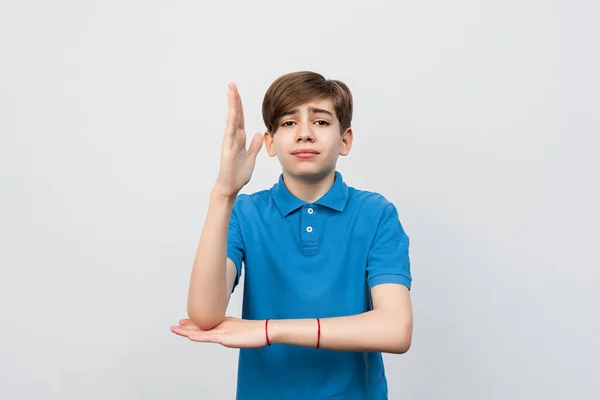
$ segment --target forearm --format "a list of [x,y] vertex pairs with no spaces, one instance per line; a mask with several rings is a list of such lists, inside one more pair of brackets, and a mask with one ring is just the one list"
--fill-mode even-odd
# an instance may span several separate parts
[[189,317],[195,324],[204,329],[209,329],[221,322],[225,315],[229,294],[226,282],[227,239],[228,227],[235,198],[220,195],[213,191],[210,196],[208,211],[194,261],[190,281],[187,309]]
[[[320,319],[321,331],[319,348],[335,350],[367,352],[372,351],[401,354],[406,352],[410,348],[412,333],[412,316],[402,316],[382,310],[373,310],[361,314],[350,316]],[[310,347],[315,347],[317,343],[318,324],[316,318],[311,319],[301,319],[269,320],[268,326],[269,336],[271,343],[276,343]]]

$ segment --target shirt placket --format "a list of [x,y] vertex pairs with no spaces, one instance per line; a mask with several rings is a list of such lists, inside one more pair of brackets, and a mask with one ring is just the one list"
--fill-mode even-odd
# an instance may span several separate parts
[[302,219],[300,227],[301,231],[301,240],[303,250],[313,251],[318,249],[317,233],[320,227],[318,223],[317,218],[318,211],[316,205],[308,204],[303,206],[302,213]]

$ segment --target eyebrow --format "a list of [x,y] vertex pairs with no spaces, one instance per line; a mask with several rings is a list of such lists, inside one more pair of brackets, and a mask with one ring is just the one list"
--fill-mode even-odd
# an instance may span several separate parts
[[[322,113],[327,114],[333,117],[333,113],[325,109],[322,109],[314,107],[309,107],[309,112],[314,114],[315,113]],[[282,115],[282,117],[290,115],[293,115],[298,113],[298,109],[297,108],[292,110],[284,112]]]

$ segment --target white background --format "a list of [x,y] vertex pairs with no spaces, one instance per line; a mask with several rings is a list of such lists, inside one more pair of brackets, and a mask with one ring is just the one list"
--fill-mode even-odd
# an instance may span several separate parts
[[[235,391],[238,351],[190,342],[171,333],[169,327],[185,316],[189,274],[207,208],[208,195],[216,176],[226,113],[228,81],[237,82],[244,102],[249,136],[264,129],[260,103],[270,83],[284,73],[308,69],[347,83],[355,94],[354,149],[337,164],[349,186],[380,192],[395,204],[411,241],[415,325],[412,349],[405,355],[385,356],[391,399],[597,399],[600,349],[598,226],[600,222],[598,187],[599,105],[598,2],[592,1],[324,1],[172,2],[130,1],[4,1],[0,7],[0,398],[7,399],[232,399]],[[281,167],[262,150],[246,193],[270,187],[277,180]],[[236,290],[229,312],[240,315],[241,290]]]

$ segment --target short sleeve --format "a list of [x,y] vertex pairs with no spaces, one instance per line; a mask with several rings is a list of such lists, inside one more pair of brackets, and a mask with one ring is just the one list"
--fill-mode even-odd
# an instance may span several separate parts
[[388,283],[396,283],[406,285],[410,291],[412,279],[410,270],[409,247],[409,238],[405,232],[400,222],[396,208],[393,204],[389,204],[385,209],[379,223],[373,243],[369,251],[367,266],[367,280],[369,289],[379,284]]
[[233,285],[232,292],[238,284],[242,273],[242,262],[244,258],[245,249],[238,218],[239,208],[239,202],[237,199],[232,211],[228,228],[227,249],[227,257],[233,261],[236,266],[237,271],[237,275]]

